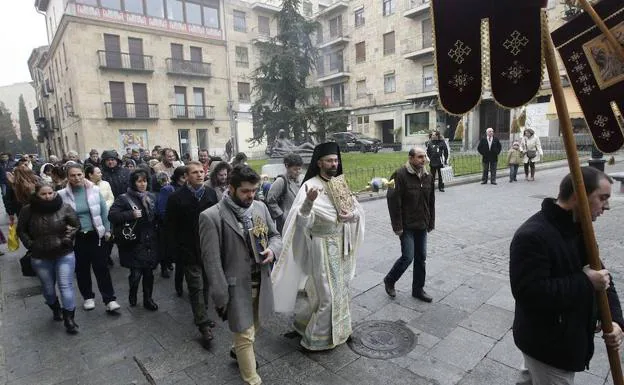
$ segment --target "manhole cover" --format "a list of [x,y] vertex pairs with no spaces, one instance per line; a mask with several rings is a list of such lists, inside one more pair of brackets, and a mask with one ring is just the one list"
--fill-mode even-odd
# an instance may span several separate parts
[[21,298],[21,299],[37,295],[39,295],[42,293],[42,289],[40,285],[32,287],[28,287],[20,289],[7,293],[7,297],[12,297]]
[[402,356],[413,350],[417,341],[416,336],[403,322],[381,321],[365,321],[355,326],[348,344],[351,349],[358,354],[375,359],[388,359]]

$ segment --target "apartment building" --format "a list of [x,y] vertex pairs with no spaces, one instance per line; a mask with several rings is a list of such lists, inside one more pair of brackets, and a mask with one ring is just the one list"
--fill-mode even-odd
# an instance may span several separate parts
[[[352,0],[348,1],[335,1],[321,6],[315,17],[320,24],[317,40],[321,55],[316,80],[324,90],[323,104],[329,111],[338,110],[348,111],[351,117],[351,129],[382,139],[384,143],[401,142],[405,149],[423,142],[429,130],[440,129],[446,137],[453,137],[460,117],[449,115],[440,107],[437,98],[430,0]],[[517,111],[511,111],[498,107],[486,88],[481,104],[463,118],[467,127],[467,147],[479,139],[487,127],[495,127],[502,138],[508,137],[512,117]],[[547,80],[535,101],[527,107],[527,113],[539,135],[545,136],[558,134],[558,122],[546,119],[547,112],[553,108],[550,104],[550,87]],[[563,23],[564,6],[557,0],[550,0],[548,6],[549,25],[554,29]]]

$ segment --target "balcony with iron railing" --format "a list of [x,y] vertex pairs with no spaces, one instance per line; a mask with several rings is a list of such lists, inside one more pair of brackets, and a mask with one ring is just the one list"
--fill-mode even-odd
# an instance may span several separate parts
[[99,62],[99,67],[102,69],[127,71],[146,72],[154,72],[153,57],[151,56],[112,51],[99,50],[97,51]]
[[415,18],[420,15],[429,11],[430,5],[430,0],[404,0],[406,5],[405,6],[406,11],[403,14],[404,17]]
[[159,118],[158,108],[158,104],[138,103],[127,103],[105,102],[105,109],[106,119],[112,120],[117,119],[142,120],[154,120]]
[[211,64],[209,63],[194,61],[168,58],[166,59],[167,73],[170,74],[181,75],[197,77],[211,77]]
[[433,54],[434,50],[433,46],[432,35],[428,34],[423,35],[421,34],[409,39],[401,40],[401,52],[404,58],[407,59],[416,60]]
[[319,1],[319,10],[316,14],[315,17],[326,16],[332,14],[336,12],[347,10],[349,6],[348,1],[340,0],[326,0],[322,1]]
[[215,120],[215,107],[207,105],[187,105],[173,104],[169,106],[170,108],[170,116],[172,120]]
[[350,77],[349,67],[344,65],[344,58],[343,62],[338,64],[330,65],[327,64],[317,69],[317,82],[324,82],[341,78],[345,77]]
[[428,75],[419,80],[412,80],[405,83],[405,98],[409,100],[412,99],[416,99],[420,97],[425,97],[435,95],[437,94],[437,90],[435,80],[433,75]]
[[333,31],[328,31],[322,36],[317,36],[318,48],[322,49],[325,48],[340,44],[346,44],[351,40],[346,31],[346,27],[342,27]]

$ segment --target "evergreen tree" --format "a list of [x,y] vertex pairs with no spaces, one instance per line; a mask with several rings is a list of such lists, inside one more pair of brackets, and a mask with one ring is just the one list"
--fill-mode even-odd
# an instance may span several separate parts
[[0,101],[0,152],[8,152],[14,155],[21,152],[21,143],[16,134],[13,124],[10,111],[6,107],[4,103]]
[[346,119],[333,119],[327,116],[320,104],[322,88],[310,86],[307,82],[311,73],[316,67],[318,53],[311,36],[317,29],[317,23],[306,19],[299,12],[300,0],[284,0],[281,11],[277,14],[278,34],[269,41],[257,43],[262,63],[254,72],[254,91],[257,97],[252,107],[252,113],[254,121],[254,136],[251,141],[262,142],[266,136],[268,143],[272,143],[280,129],[284,129],[299,143],[309,138],[312,128],[316,128],[317,139],[324,140],[325,132],[339,129],[340,125],[333,125],[334,121],[341,122]]
[[18,111],[20,128],[21,140],[21,144],[22,150],[26,153],[37,153],[37,147],[33,135],[23,95],[20,95],[19,100],[19,107]]

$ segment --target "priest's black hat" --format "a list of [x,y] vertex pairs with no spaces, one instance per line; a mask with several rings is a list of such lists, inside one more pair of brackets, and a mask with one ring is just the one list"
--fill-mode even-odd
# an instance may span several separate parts
[[342,167],[341,156],[339,147],[336,142],[325,142],[317,145],[314,149],[314,151],[309,165],[305,176],[303,182],[304,183],[308,180],[316,176],[320,173],[320,169],[318,165],[318,160],[325,156],[330,155],[338,155],[338,162],[337,172],[336,176],[343,174]]

